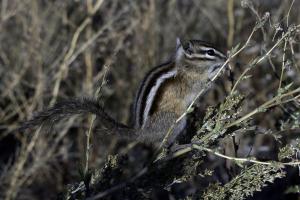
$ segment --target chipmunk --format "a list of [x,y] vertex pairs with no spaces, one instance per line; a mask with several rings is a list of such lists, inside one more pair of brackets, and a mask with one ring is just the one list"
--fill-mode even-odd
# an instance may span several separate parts
[[[25,123],[23,127],[27,128],[49,122],[53,122],[69,115],[75,114],[90,113],[95,114],[100,121],[112,131],[125,135],[135,137],[140,141],[154,143],[161,142],[170,127],[185,111],[197,94],[216,74],[226,60],[226,56],[210,44],[199,40],[195,40],[181,41],[177,39],[176,51],[169,61],[154,68],[146,75],[139,88],[135,99],[133,112],[134,124],[134,128],[118,122],[108,115],[100,105],[94,100],[90,99],[74,100],[70,100],[58,103],[51,108],[41,112],[29,121]],[[167,144],[172,144],[176,138],[184,129],[186,125],[186,119],[182,119],[173,132],[168,140]]]

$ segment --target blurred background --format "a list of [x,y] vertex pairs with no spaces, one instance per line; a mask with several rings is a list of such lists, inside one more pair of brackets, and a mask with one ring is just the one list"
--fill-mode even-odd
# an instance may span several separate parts
[[[66,185],[80,179],[78,171],[85,164],[86,140],[86,133],[91,125],[91,116],[72,116],[47,133],[36,134],[34,130],[24,133],[13,131],[23,122],[30,119],[35,113],[54,104],[58,101],[76,97],[95,96],[96,90],[100,88],[101,103],[109,114],[119,121],[129,124],[130,118],[130,111],[138,85],[147,71],[156,65],[168,60],[174,52],[177,38],[204,40],[214,44],[225,53],[238,44],[242,44],[246,41],[254,26],[267,12],[271,15],[267,20],[263,29],[256,32],[251,40],[250,45],[232,63],[235,80],[252,58],[264,54],[290,25],[300,23],[300,1],[296,0],[291,8],[292,1],[268,0],[241,0],[217,0],[213,1],[197,0],[182,1],[178,0],[147,0],[143,1],[133,0],[116,0],[112,1],[96,0],[69,0],[65,1],[55,0],[0,0],[0,177],[0,197],[8,199],[49,199],[64,191]],[[268,99],[278,88],[278,78],[275,73],[280,74],[283,50],[282,45],[273,51],[268,61],[264,62],[251,71],[252,77],[241,83],[238,89],[246,94],[247,102],[243,109],[247,113]],[[117,137],[95,134],[92,139],[89,168],[102,167],[108,155],[116,153]],[[217,105],[226,95],[233,85],[227,76],[218,81],[214,90],[202,98],[194,117],[201,118],[207,105]],[[298,35],[288,42],[294,47],[287,49],[287,57],[291,63],[285,70],[284,79],[299,83],[300,48]],[[279,130],[285,115],[280,108],[258,115],[255,121],[261,130]],[[287,12],[290,16],[287,22]]]

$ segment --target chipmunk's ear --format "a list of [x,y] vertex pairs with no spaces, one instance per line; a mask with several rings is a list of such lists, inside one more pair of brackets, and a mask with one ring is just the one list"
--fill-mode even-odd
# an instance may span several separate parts
[[188,40],[183,40],[178,37],[177,36],[176,43],[176,49],[179,49],[177,48],[182,47],[185,52],[189,54],[191,54],[192,50],[192,46],[193,46],[191,42]]
[[184,51],[182,45],[181,40],[178,36],[176,39],[176,53],[175,54],[176,60],[180,60],[182,56],[184,53]]
[[190,55],[194,53],[193,43],[192,45],[191,41],[187,40],[183,40],[182,42],[181,40],[181,45],[185,53],[186,54]]
[[177,37],[176,40],[176,49],[178,49],[181,45],[181,41],[179,37]]

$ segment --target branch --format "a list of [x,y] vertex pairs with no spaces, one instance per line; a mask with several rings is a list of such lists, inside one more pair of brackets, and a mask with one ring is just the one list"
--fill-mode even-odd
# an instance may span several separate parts
[[205,151],[213,154],[217,156],[225,159],[234,161],[238,162],[247,163],[253,163],[265,165],[273,165],[275,164],[287,166],[296,166],[300,165],[300,161],[285,162],[271,161],[261,161],[257,160],[254,158],[240,158],[228,156],[218,152],[212,149],[201,146],[198,144],[190,144],[189,146],[182,149],[174,153],[171,157],[172,158],[174,158],[185,154],[192,151],[193,150]]

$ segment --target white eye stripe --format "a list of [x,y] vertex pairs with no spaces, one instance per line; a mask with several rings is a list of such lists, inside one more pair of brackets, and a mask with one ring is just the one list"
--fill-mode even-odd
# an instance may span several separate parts
[[199,48],[201,51],[205,51],[212,50],[217,51],[213,48],[209,47],[201,47]]
[[204,51],[204,52],[209,50],[213,50],[215,54],[222,58],[226,58],[226,56],[222,53],[215,49],[210,47],[200,47],[200,49],[199,47],[200,51]]
[[213,59],[215,58],[215,56],[211,56],[207,54],[191,54],[193,55],[186,54],[187,57],[192,59],[193,58],[206,59],[206,58]]
[[197,59],[210,60],[214,60],[218,57],[217,56],[213,56],[206,54],[201,54],[197,53],[193,54],[186,54],[185,52],[185,56],[190,59]]

